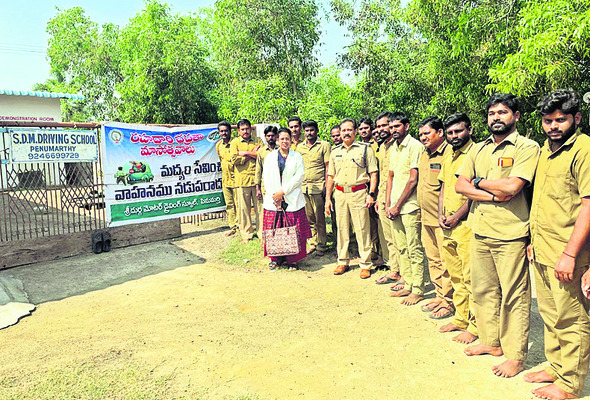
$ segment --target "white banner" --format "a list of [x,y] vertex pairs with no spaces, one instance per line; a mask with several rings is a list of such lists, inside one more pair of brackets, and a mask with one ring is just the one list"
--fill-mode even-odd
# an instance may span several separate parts
[[96,131],[61,130],[33,128],[9,128],[10,144],[10,161],[13,163],[36,162],[96,162],[98,159],[98,139]]

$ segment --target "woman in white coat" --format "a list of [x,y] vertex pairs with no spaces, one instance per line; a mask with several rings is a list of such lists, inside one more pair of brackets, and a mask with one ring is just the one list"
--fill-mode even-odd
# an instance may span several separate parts
[[[302,191],[302,184],[305,172],[302,156],[295,151],[290,149],[292,140],[290,130],[282,127],[278,132],[278,149],[272,151],[266,156],[263,167],[263,179],[265,190],[263,201],[264,212],[263,217],[263,230],[272,229],[278,211],[285,211],[286,221],[287,226],[297,226],[299,233],[299,252],[293,255],[278,257],[271,257],[269,268],[274,269],[280,265],[284,265],[291,270],[298,269],[297,262],[306,257],[306,245],[307,239],[311,238],[311,230],[305,212],[305,200]],[[264,255],[267,256],[265,243],[264,248]]]

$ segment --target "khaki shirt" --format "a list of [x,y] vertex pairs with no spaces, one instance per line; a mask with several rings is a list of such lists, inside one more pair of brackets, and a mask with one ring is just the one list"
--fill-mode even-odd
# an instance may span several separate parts
[[446,217],[456,213],[468,199],[467,197],[456,192],[455,189],[456,183],[458,178],[456,173],[463,163],[467,155],[474,145],[474,143],[471,139],[458,150],[452,150],[452,146],[449,146],[450,150],[445,154],[443,158],[441,170],[438,176],[439,181],[443,182],[445,187],[443,197],[443,215]]
[[256,159],[238,156],[238,151],[253,151],[256,147],[261,145],[260,141],[252,137],[247,142],[240,137],[232,139],[230,149],[234,164],[235,176],[235,187],[247,187],[255,185]]
[[[396,140],[390,151],[389,170],[394,172],[391,193],[391,206],[395,205],[400,197],[410,177],[410,169],[419,169],[420,157],[424,150],[424,146],[419,141],[407,134],[400,145]],[[416,191],[415,189],[408,199],[402,206],[400,212],[402,214],[407,214],[419,209]]]
[[368,183],[370,180],[370,174],[378,171],[377,161],[373,149],[369,146],[354,141],[348,148],[343,144],[335,147],[330,154],[330,160],[328,170],[328,175],[333,176],[335,185],[344,186],[353,186]]
[[[256,163],[255,180],[255,184],[260,185],[261,190],[264,194],[263,186],[264,187],[262,180],[262,172],[264,161],[266,157],[273,149],[272,149],[267,145],[260,148],[257,153]],[[275,148],[279,148],[276,145]]]
[[[535,178],[530,220],[531,236],[536,262],[553,267],[561,255],[570,239],[582,205],[581,198],[590,197],[590,137],[578,131],[563,144],[559,149],[552,153],[547,141],[542,149]],[[576,259],[576,267],[586,266],[590,264],[590,246],[585,245]]]
[[395,140],[392,137],[391,140],[382,143],[377,153],[377,157],[379,162],[379,181],[377,201],[383,204],[387,203],[386,202],[386,187],[388,178],[389,170],[389,160],[392,146]]
[[290,149],[292,150],[296,150],[297,146],[301,143],[304,143],[305,141],[305,137],[304,133],[302,133],[299,138],[299,141],[295,141],[294,137],[292,137],[292,143]]
[[441,182],[437,179],[441,170],[443,157],[450,151],[451,147],[447,145],[446,141],[443,141],[439,147],[431,154],[426,149],[422,154],[420,159],[419,174],[419,178],[417,188],[417,198],[421,211],[421,222],[425,225],[438,227],[438,201],[441,188]]
[[221,163],[222,171],[222,182],[223,186],[230,188],[235,187],[235,174],[230,149],[231,140],[226,144],[220,139],[215,146],[219,159]]
[[[540,149],[537,143],[520,135],[515,131],[496,146],[492,136],[476,145],[468,154],[457,174],[471,180],[479,176],[491,180],[513,177],[518,177],[531,183],[534,177]],[[468,219],[468,225],[477,235],[500,240],[512,240],[529,236],[529,208],[526,196],[526,192],[524,188],[508,202],[473,201]]]
[[329,143],[319,140],[317,140],[310,148],[306,141],[299,143],[296,149],[296,151],[302,155],[305,168],[305,176],[302,188],[304,194],[318,194],[322,193],[325,187],[326,165],[329,162],[331,150]]

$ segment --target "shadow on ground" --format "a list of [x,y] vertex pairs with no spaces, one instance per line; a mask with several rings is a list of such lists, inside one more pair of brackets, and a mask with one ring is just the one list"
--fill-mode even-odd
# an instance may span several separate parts
[[[0,272],[0,275],[10,276],[21,281],[28,296],[30,302],[37,305],[43,303],[62,299],[109,287],[148,276],[186,266],[205,263],[205,259],[180,248],[172,241],[162,241],[147,244],[117,249],[107,253],[80,256],[39,264],[33,264],[14,268]],[[200,234],[212,233],[208,231]]]

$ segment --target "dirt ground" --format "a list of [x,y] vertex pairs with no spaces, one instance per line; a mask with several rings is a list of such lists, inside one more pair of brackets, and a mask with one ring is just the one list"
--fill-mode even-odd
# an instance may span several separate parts
[[[0,376],[22,376],[114,354],[148,366],[155,374],[170,375],[174,392],[180,395],[195,388],[203,398],[220,399],[249,393],[263,399],[530,399],[530,389],[540,386],[525,383],[520,375],[510,380],[495,377],[489,368],[500,360],[491,356],[469,358],[462,353],[464,346],[451,342],[452,334],[439,334],[437,328],[448,321],[434,322],[417,307],[406,307],[388,296],[388,286],[376,286],[373,279],[360,280],[357,269],[338,277],[332,274],[335,264],[333,255],[304,262],[300,271],[269,271],[263,262],[250,263],[247,268],[222,264],[218,254],[231,242],[218,227],[202,225],[200,232],[188,233],[178,240],[113,250],[109,253],[17,268],[8,271],[23,282],[32,302],[39,305],[33,315],[0,332]],[[527,368],[537,369],[544,360],[542,353],[542,325],[535,305],[533,312],[530,352]]]

